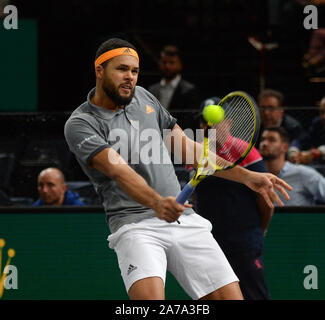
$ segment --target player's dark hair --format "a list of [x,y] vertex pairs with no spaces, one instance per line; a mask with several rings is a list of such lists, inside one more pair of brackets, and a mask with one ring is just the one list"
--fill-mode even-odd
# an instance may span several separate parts
[[288,143],[290,142],[290,138],[288,133],[285,128],[281,127],[277,127],[273,126],[272,127],[268,127],[263,131],[267,131],[276,132],[279,134],[282,141],[283,142]]
[[[111,38],[102,43],[97,50],[95,57],[95,60],[101,55],[106,52],[115,49],[125,47],[131,48],[137,51],[137,50],[134,45],[133,45],[129,42],[123,39],[117,38]],[[106,65],[109,61],[110,60],[103,62],[101,65],[105,68]]]
[[265,89],[261,91],[258,97],[258,101],[260,101],[262,99],[270,97],[274,97],[278,100],[279,104],[279,106],[282,106],[283,104],[284,99],[284,95],[279,91],[271,89]]

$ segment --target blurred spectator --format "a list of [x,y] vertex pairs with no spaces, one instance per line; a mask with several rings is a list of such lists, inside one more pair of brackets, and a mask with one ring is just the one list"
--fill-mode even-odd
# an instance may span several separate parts
[[308,166],[293,164],[286,160],[286,155],[289,144],[289,136],[283,127],[268,127],[262,134],[260,145],[260,153],[263,157],[267,170],[285,181],[292,186],[293,189],[290,193],[290,200],[285,200],[281,194],[279,196],[286,206],[309,206],[321,203],[325,204],[325,178],[318,172],[314,169]]
[[200,103],[198,90],[195,85],[183,79],[181,73],[183,69],[183,64],[180,50],[175,45],[168,45],[163,48],[160,54],[159,66],[163,76],[160,82],[151,85],[148,89],[160,102],[167,110],[184,109],[197,109]]
[[307,52],[303,58],[303,66],[308,77],[312,77],[319,76],[325,74],[325,28],[318,28],[320,29],[313,30],[312,33],[310,42],[309,47]]
[[[264,275],[264,266],[263,259],[264,239],[263,235],[265,234],[273,214],[273,209],[266,204],[263,198],[242,184],[220,178],[213,176],[209,176],[202,181],[197,187],[194,195],[195,211],[207,219],[213,224],[212,233],[226,256],[229,262],[239,279],[239,284],[245,300],[262,300],[270,298]],[[261,156],[254,147],[247,157],[240,165],[249,170],[260,172],[267,172]],[[213,97],[203,101],[201,105],[200,116],[200,129],[205,129],[207,125],[202,116],[202,112],[205,106],[211,104],[218,104],[221,98]]]
[[83,206],[84,202],[79,199],[79,194],[75,193],[67,189],[63,172],[56,168],[48,168],[41,171],[38,177],[38,191],[40,198],[33,204],[34,206],[49,205],[54,205],[58,206],[65,205],[70,205]]
[[258,147],[261,134],[264,129],[273,126],[279,127],[280,126],[284,128],[287,132],[289,136],[290,142],[290,147],[297,145],[295,140],[305,135],[305,131],[299,121],[291,116],[285,113],[283,106],[284,97],[282,93],[278,91],[271,89],[262,90],[258,97],[258,102],[260,111],[261,121],[261,125],[260,136],[258,140],[257,145]]
[[306,135],[297,140],[295,147],[290,150],[289,156],[289,160],[294,163],[301,164],[309,164],[315,161],[319,161],[323,162],[325,159],[325,95],[321,101],[319,107],[319,116],[315,117],[312,122],[310,126]]

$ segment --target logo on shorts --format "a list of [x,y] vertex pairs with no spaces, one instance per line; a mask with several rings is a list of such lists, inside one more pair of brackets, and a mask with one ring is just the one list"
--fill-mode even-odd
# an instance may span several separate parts
[[127,275],[128,275],[133,271],[137,269],[137,267],[132,265],[131,263],[128,268]]

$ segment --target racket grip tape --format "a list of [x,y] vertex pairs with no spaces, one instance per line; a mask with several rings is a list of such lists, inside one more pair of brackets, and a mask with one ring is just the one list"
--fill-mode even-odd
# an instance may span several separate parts
[[188,182],[186,185],[177,197],[176,200],[179,203],[183,205],[190,197],[192,194],[195,188],[191,183],[192,182]]

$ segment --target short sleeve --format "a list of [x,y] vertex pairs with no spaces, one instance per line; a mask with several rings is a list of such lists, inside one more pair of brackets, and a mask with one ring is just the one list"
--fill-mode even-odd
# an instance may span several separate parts
[[173,129],[177,121],[177,119],[172,116],[168,111],[167,109],[162,106],[157,98],[151,94],[150,93],[152,100],[153,98],[154,102],[157,112],[158,121],[161,131],[164,129]]
[[72,153],[76,156],[79,161],[88,167],[93,157],[102,150],[110,147],[101,134],[99,128],[90,122],[84,119],[75,117],[77,118],[71,118],[67,121],[65,125],[64,132],[65,138],[70,149]]

